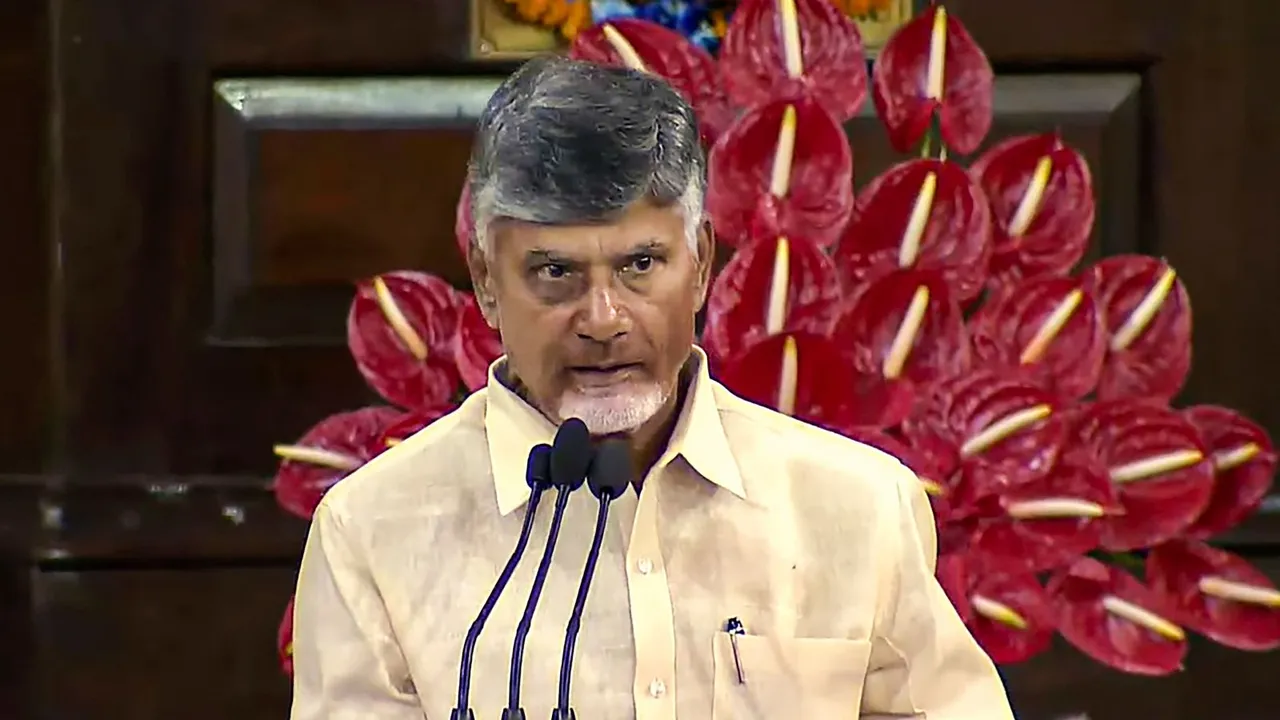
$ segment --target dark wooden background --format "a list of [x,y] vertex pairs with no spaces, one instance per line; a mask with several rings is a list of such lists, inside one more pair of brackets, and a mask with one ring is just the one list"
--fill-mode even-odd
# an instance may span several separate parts
[[[342,343],[348,279],[383,270],[414,266],[463,280],[450,229],[477,96],[507,68],[468,61],[467,3],[456,0],[6,0],[0,3],[0,289],[6,324],[0,364],[0,717],[80,720],[102,718],[281,718],[287,715],[288,689],[275,661],[274,636],[306,529],[277,510],[267,490],[272,442],[291,440],[327,413],[370,402]],[[1280,5],[1268,0],[955,0],[948,3],[988,51],[1001,74],[996,136],[1057,126],[1090,157],[1102,202],[1095,252],[1140,251],[1164,255],[1179,269],[1196,303],[1196,366],[1184,402],[1215,401],[1241,408],[1280,435],[1280,343],[1271,309],[1280,304],[1275,169],[1280,163],[1280,101],[1275,90]],[[1094,719],[1238,720],[1277,716],[1280,659],[1196,645],[1184,674],[1164,681],[1124,677],[1064,649],[1007,673],[1021,717],[1039,719],[1087,709]],[[1227,540],[1280,579],[1280,515],[1264,514]],[[872,120],[851,124],[861,180],[893,160]]]

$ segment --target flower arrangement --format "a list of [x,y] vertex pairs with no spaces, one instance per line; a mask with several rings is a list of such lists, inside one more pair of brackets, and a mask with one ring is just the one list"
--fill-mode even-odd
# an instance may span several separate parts
[[[1233,410],[1216,406],[1170,407],[1191,368],[1190,298],[1173,268],[1158,258],[1125,254],[1080,268],[1096,212],[1089,168],[1081,155],[1052,133],[1009,138],[993,145],[965,167],[951,157],[978,152],[992,124],[993,71],[962,23],[937,4],[895,33],[868,74],[857,27],[829,0],[741,0],[728,26],[718,60],[676,31],[633,17],[595,25],[576,35],[572,55],[649,72],[665,78],[695,106],[710,153],[706,210],[734,255],[712,283],[702,340],[716,377],[741,396],[880,448],[914,469],[934,505],[939,546],[938,579],[974,636],[998,664],[1017,663],[1046,650],[1055,633],[1100,662],[1129,673],[1164,675],[1181,668],[1189,630],[1240,650],[1280,647],[1280,591],[1246,561],[1205,542],[1254,512],[1271,486],[1278,459],[1268,433]],[[325,492],[358,466],[454,407],[461,394],[481,387],[502,345],[481,317],[473,297],[426,273],[400,270],[359,282],[348,320],[350,350],[363,377],[390,405],[334,415],[275,453],[283,459],[274,486],[284,509],[308,518]],[[853,192],[853,157],[841,124],[858,112],[869,92],[894,148],[913,155]],[[455,228],[460,250],[472,242],[468,199],[463,192]],[[287,668],[291,615],[286,611],[279,644]]]
[[[737,0],[506,0],[506,4],[522,21],[556,29],[565,40],[572,41],[578,33],[593,23],[600,24],[624,18],[642,19],[679,32],[691,41],[714,54],[725,34],[728,21],[737,4]],[[849,18],[876,21],[889,10],[893,0],[829,0]]]

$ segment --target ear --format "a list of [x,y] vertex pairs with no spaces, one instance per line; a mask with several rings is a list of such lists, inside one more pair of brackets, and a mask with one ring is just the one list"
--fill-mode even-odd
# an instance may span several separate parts
[[489,259],[482,250],[478,242],[473,238],[468,248],[467,259],[467,264],[478,306],[488,325],[494,329],[498,329],[498,318],[495,286],[495,277],[489,263]]
[[709,220],[704,220],[697,232],[697,255],[696,259],[697,267],[697,303],[696,308],[699,312],[705,303],[715,262],[716,247],[713,228]]

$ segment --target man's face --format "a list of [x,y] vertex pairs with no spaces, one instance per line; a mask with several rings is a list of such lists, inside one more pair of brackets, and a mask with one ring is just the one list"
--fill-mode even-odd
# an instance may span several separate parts
[[713,247],[708,230],[699,230],[697,252],[688,247],[679,206],[659,207],[647,202],[633,206],[614,223],[578,226],[550,226],[511,221],[494,223],[490,258],[473,249],[469,262],[480,305],[489,323],[500,331],[511,372],[526,385],[531,401],[556,422],[578,416],[595,435],[634,431],[664,409],[675,395],[679,372],[689,355],[694,337],[694,318],[705,298]]

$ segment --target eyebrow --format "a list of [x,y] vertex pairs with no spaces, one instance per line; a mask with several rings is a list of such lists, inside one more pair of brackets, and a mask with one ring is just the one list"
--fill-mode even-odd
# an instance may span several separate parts
[[667,244],[655,238],[651,238],[636,245],[626,254],[633,255],[643,253],[653,253],[665,251],[667,247]]
[[[569,264],[581,262],[562,251],[543,248],[533,248],[526,253],[526,261],[532,263],[552,263]],[[656,238],[650,238],[636,244],[629,248],[614,255],[615,258],[622,257],[632,257],[647,253],[658,253],[667,251],[667,244]]]

